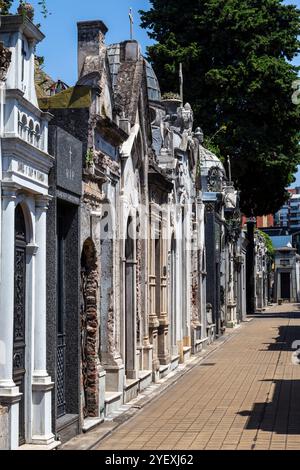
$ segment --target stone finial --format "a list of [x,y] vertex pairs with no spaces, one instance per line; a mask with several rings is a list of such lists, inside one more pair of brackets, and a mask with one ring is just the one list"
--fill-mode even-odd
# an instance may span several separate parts
[[8,48],[7,49],[1,41],[0,43],[0,81],[6,81],[7,75],[8,70],[11,62],[11,56],[12,56],[11,52]]
[[182,107],[178,108],[177,113],[181,128],[182,133],[184,130],[189,131],[191,132],[193,127],[193,112],[191,107],[189,103],[186,103],[184,107]]
[[201,128],[199,127],[197,127],[194,133],[194,137],[197,139],[200,144],[203,144],[204,140],[204,134]]

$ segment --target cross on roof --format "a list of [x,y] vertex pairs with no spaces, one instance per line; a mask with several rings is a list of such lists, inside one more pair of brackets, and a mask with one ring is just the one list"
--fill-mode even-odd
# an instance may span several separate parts
[[134,39],[133,38],[133,26],[134,22],[133,11],[131,7],[129,11],[130,28],[130,40]]

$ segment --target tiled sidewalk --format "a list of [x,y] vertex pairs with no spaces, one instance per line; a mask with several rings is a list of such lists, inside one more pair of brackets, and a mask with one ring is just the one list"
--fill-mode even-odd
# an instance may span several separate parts
[[292,363],[292,351],[291,346],[294,340],[300,340],[300,305],[284,305],[279,307],[274,307],[262,314],[257,315],[250,324],[218,349],[206,360],[195,367],[180,381],[153,403],[144,408],[139,414],[119,428],[97,446],[98,450],[149,449],[153,450],[222,449],[300,449],[300,366]]

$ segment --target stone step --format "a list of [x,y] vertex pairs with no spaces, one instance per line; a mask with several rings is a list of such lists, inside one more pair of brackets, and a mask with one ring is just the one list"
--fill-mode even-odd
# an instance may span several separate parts
[[82,431],[85,433],[93,429],[103,422],[103,418],[97,417],[88,417],[90,418],[85,418],[84,421],[82,428]]
[[191,347],[189,346],[185,346],[187,347],[183,347],[183,360],[184,362],[188,361],[191,357]]
[[171,360],[171,364],[170,365],[171,371],[172,371],[178,368],[180,359],[180,356],[178,355],[174,355],[176,356],[172,356]]
[[122,405],[123,403],[123,396],[122,392],[105,392],[105,417],[106,417],[117,411]]
[[160,366],[159,371],[159,378],[161,379],[165,377],[169,374],[170,370],[170,365],[168,364],[166,365],[164,365]]
[[139,388],[140,382],[139,378],[137,379],[126,379],[126,383],[124,387],[124,403],[126,403],[132,400],[138,396],[139,392]]
[[139,387],[139,391],[141,392],[151,385],[152,381],[152,371],[150,370],[139,371],[139,382],[140,380]]
[[194,349],[193,354],[196,354],[202,351],[206,347],[209,342],[209,338],[207,337],[205,338],[199,339],[195,341]]

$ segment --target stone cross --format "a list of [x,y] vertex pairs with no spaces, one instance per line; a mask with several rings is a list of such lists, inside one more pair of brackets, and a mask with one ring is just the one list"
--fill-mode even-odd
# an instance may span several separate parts
[[133,23],[134,25],[133,11],[131,7],[129,11],[130,28],[130,40],[133,40]]
[[75,176],[75,171],[72,167],[72,158],[73,154],[71,146],[70,145],[69,152],[69,168],[66,169],[66,175],[68,179],[73,180],[74,180]]

